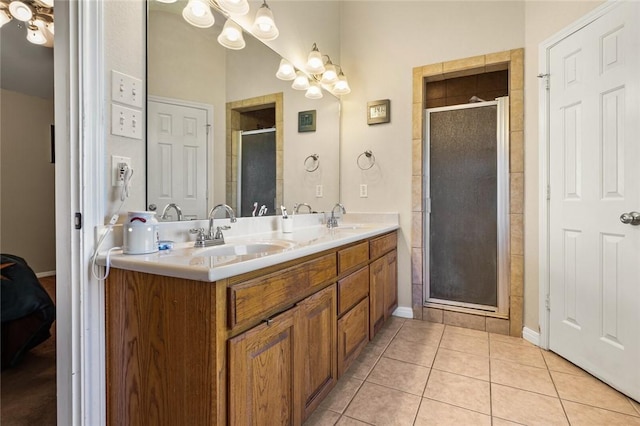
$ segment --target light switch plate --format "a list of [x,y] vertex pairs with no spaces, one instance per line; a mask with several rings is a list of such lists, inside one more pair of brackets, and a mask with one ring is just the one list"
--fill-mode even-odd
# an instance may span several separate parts
[[142,121],[142,115],[141,111],[128,108],[116,104],[112,104],[111,127],[111,134],[135,139],[142,139],[142,128],[144,123]]
[[323,185],[316,185],[316,198],[320,198],[323,197]]
[[143,97],[142,90],[142,81],[134,77],[112,70],[112,101],[139,108],[142,108]]

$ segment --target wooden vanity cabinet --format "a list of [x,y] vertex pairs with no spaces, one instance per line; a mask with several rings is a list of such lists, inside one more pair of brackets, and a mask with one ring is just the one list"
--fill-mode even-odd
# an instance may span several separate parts
[[373,260],[370,264],[370,316],[369,327],[370,339],[374,338],[376,334],[382,326],[385,320],[389,318],[397,307],[397,233],[393,232],[374,239],[370,240],[370,253]]
[[369,341],[369,266],[367,265],[338,281],[338,341],[337,345],[338,353],[338,377],[342,376]]
[[107,425],[162,425],[187,424],[192,425],[301,424],[317,407],[397,305],[396,231],[385,235],[211,283],[113,269],[105,287],[106,319]]

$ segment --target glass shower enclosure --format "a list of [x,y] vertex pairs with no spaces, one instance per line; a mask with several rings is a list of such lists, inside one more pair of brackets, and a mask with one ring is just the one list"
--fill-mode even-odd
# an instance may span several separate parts
[[492,101],[426,109],[425,114],[424,191],[423,200],[424,260],[425,305],[452,305],[504,314],[508,313],[509,248],[508,191],[509,187],[508,112],[508,96]]

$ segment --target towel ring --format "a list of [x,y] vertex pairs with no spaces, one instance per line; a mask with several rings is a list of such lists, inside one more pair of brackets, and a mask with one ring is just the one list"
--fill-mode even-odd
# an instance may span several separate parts
[[[375,157],[370,149],[365,151],[358,156],[356,161],[358,166],[361,170],[367,170],[371,168],[372,168],[375,163]],[[368,167],[363,167],[363,165],[361,165],[361,158],[364,156],[368,159],[369,163]]]
[[317,154],[312,154],[307,157],[304,161],[304,167],[307,172],[313,172],[317,170],[319,166],[319,155]]

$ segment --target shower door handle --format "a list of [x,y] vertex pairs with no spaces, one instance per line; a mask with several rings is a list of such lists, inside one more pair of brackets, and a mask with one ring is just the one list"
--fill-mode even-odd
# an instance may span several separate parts
[[640,213],[634,211],[627,213],[623,213],[620,217],[620,221],[625,224],[629,224],[635,226],[636,226],[640,225]]

